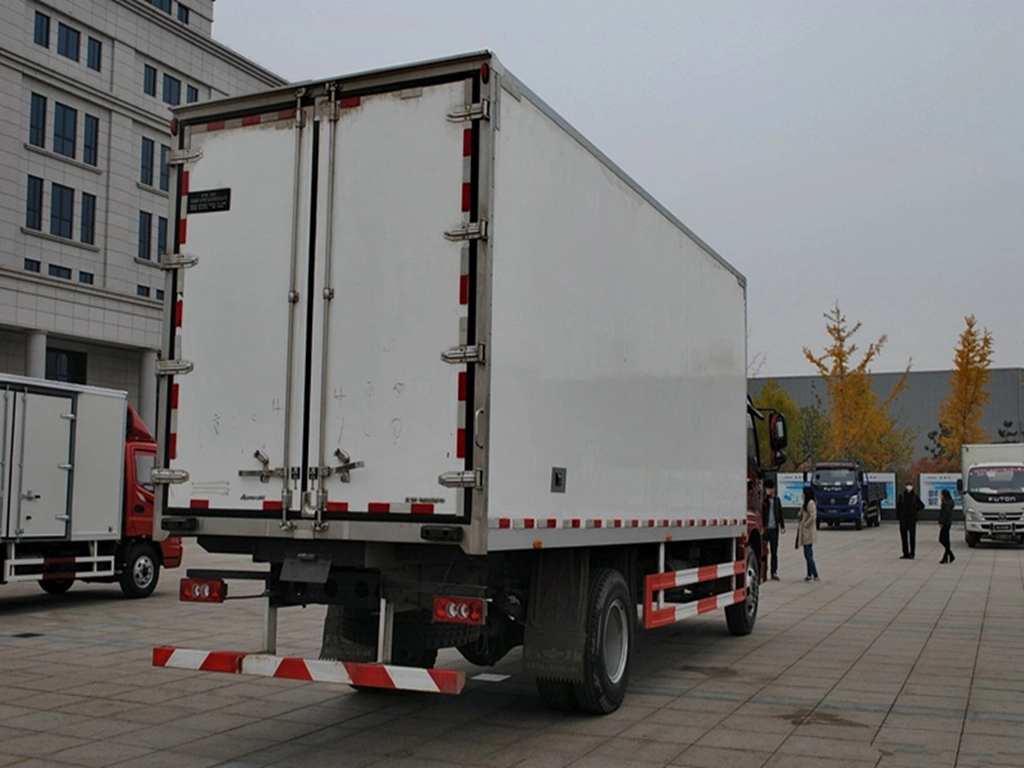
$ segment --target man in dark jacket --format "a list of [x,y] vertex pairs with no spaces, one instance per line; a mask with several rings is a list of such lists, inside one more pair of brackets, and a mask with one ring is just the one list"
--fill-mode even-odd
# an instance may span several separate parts
[[785,533],[785,526],[781,500],[777,497],[775,481],[766,480],[764,485],[766,493],[762,515],[770,551],[770,571],[772,580],[779,580],[778,573],[778,555],[780,530]]
[[914,491],[912,484],[908,482],[905,486],[904,492],[897,499],[896,512],[899,523],[902,548],[903,552],[901,559],[914,559],[916,547],[916,526],[919,512],[924,509],[924,504]]

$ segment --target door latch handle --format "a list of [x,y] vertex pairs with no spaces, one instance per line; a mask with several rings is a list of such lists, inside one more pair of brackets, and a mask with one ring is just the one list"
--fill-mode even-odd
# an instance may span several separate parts
[[481,441],[481,431],[480,427],[481,423],[481,418],[485,413],[484,409],[479,409],[475,411],[474,420],[474,442],[477,448],[482,449],[486,448]]
[[67,522],[70,521],[70,515],[64,514],[60,515],[55,515],[54,518],[55,520]]
[[32,501],[40,499],[41,495],[35,493],[30,489],[23,493],[22,494],[22,499],[28,501]]

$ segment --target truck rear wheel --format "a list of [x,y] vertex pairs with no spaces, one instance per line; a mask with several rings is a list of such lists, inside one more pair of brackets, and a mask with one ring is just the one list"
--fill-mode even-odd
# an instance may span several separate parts
[[71,587],[74,582],[74,578],[68,578],[64,579],[43,579],[38,582],[43,591],[52,595],[58,595],[66,593]]
[[148,597],[156,588],[159,578],[159,559],[153,547],[146,543],[136,543],[130,547],[124,563],[120,581],[122,591],[126,597],[133,599]]
[[617,710],[623,700],[628,686],[630,657],[634,631],[636,609],[623,576],[615,569],[597,568],[591,571],[587,599],[587,624],[584,657],[584,681],[573,685],[576,702],[583,711],[595,714],[607,714]]
[[748,635],[752,632],[757,618],[759,598],[760,564],[758,555],[751,550],[747,555],[745,577],[746,596],[743,602],[732,605],[725,608],[726,621],[730,633],[736,636]]

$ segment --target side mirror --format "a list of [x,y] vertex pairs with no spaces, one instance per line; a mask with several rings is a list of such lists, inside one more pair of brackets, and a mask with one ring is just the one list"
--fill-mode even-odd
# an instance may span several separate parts
[[963,482],[962,478],[958,478],[956,482],[956,488],[958,493],[961,494],[963,493]]
[[769,418],[769,439],[770,447],[773,453],[779,452],[786,448],[788,443],[788,437],[785,417],[780,413],[776,412],[771,414]]
[[776,468],[781,467],[785,463],[787,459],[787,454],[781,450],[777,450],[773,452],[772,464]]

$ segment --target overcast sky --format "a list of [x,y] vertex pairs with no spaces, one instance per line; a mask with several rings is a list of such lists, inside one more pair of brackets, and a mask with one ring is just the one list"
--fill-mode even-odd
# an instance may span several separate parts
[[800,347],[823,348],[827,342],[822,315],[837,299],[850,320],[862,320],[861,347],[885,332],[889,342],[874,371],[899,370],[912,356],[914,370],[948,369],[965,314],[972,313],[994,334],[996,366],[1024,365],[1024,0],[951,1],[707,0],[471,2],[467,0],[215,0],[215,38],[290,80],[318,78],[486,48],[747,277],[751,355],[766,355],[762,375],[812,374]]

